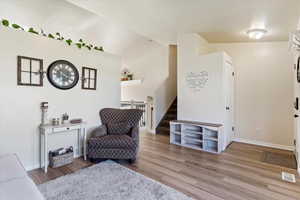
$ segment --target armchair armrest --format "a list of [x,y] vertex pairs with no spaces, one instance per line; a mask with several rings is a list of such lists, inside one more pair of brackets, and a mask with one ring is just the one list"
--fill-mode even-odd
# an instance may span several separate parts
[[139,128],[140,127],[137,126],[133,127],[130,133],[130,136],[138,145],[139,141]]
[[98,127],[91,132],[91,138],[94,137],[104,136],[107,135],[107,127],[104,125],[102,125]]

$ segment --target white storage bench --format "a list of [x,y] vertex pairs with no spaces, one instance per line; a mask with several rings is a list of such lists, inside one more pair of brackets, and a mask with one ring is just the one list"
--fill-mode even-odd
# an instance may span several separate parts
[[219,153],[224,150],[223,145],[224,138],[222,132],[223,126],[220,124],[214,124],[198,122],[176,120],[170,122],[170,143],[194,149],[199,150],[205,151],[213,153]]

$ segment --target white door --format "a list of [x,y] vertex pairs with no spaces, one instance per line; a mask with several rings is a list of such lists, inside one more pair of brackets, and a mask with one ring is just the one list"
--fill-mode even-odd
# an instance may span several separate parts
[[226,107],[225,126],[225,130],[226,140],[225,143],[227,147],[233,140],[234,136],[234,76],[235,76],[233,67],[231,63],[227,62],[225,64],[225,99]]

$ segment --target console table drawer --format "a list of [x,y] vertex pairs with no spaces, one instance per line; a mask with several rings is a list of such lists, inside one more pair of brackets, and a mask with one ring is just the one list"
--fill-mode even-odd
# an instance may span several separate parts
[[76,130],[80,129],[80,126],[73,126],[69,127],[61,127],[53,128],[53,133],[58,132],[63,132],[72,130]]

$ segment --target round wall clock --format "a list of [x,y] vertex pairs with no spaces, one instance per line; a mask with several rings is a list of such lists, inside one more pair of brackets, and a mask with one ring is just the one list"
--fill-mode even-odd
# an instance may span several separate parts
[[47,76],[50,83],[56,88],[66,90],[75,87],[78,82],[79,79],[79,75],[78,71],[75,66],[71,63],[65,60],[57,60],[50,65],[47,71]]

